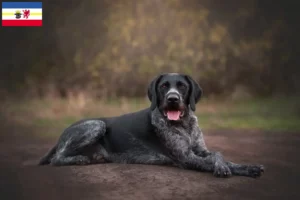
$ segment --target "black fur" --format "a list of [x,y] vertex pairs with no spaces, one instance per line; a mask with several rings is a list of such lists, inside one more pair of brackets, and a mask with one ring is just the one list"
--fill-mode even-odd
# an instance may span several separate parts
[[[172,73],[160,75],[153,80],[149,86],[148,91],[148,96],[151,102],[151,107],[137,112],[123,115],[118,117],[91,119],[86,119],[75,123],[65,130],[54,147],[42,158],[39,164],[42,165],[49,164],[57,166],[66,165],[80,165],[109,162],[124,163],[166,165],[174,165],[183,168],[211,172],[218,177],[228,177],[232,175],[239,175],[243,176],[256,177],[260,176],[264,169],[262,165],[242,165],[225,161],[219,152],[210,152],[206,147],[201,130],[198,126],[197,118],[193,112],[196,108],[195,104],[199,101],[202,94],[202,89],[191,77],[184,75]],[[176,119],[170,118],[172,112],[180,113],[180,117]]]
[[164,75],[160,75],[156,77],[150,84],[148,88],[148,97],[151,102],[151,104],[150,109],[153,110],[157,107],[158,100],[157,95],[156,88],[157,90],[157,84],[163,76]]
[[189,100],[190,106],[193,112],[194,111],[196,110],[195,106],[196,104],[200,99],[202,95],[202,90],[198,83],[193,80],[190,76],[187,75],[185,76],[189,83],[191,87],[190,95]]

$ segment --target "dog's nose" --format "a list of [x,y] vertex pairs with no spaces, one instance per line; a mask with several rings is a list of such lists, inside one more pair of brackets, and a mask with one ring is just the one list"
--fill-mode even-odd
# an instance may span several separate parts
[[167,99],[169,103],[178,103],[179,101],[179,96],[175,94],[170,94]]

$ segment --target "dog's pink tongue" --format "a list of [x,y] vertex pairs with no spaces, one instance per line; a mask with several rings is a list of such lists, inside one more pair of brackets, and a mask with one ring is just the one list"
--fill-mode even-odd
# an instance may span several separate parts
[[179,120],[180,116],[180,111],[167,111],[167,116],[169,120]]

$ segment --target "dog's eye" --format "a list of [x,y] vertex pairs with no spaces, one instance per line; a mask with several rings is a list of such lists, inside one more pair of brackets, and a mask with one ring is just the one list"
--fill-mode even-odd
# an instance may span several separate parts
[[167,83],[165,83],[161,85],[161,88],[167,88],[168,87]]
[[181,89],[185,89],[186,87],[184,84],[179,82],[178,84],[178,88]]

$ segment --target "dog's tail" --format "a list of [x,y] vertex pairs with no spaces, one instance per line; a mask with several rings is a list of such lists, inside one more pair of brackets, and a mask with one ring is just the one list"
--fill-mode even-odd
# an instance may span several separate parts
[[38,164],[39,165],[45,165],[50,164],[51,160],[51,159],[56,152],[57,146],[56,144],[55,146],[50,149],[46,155],[42,157]]

